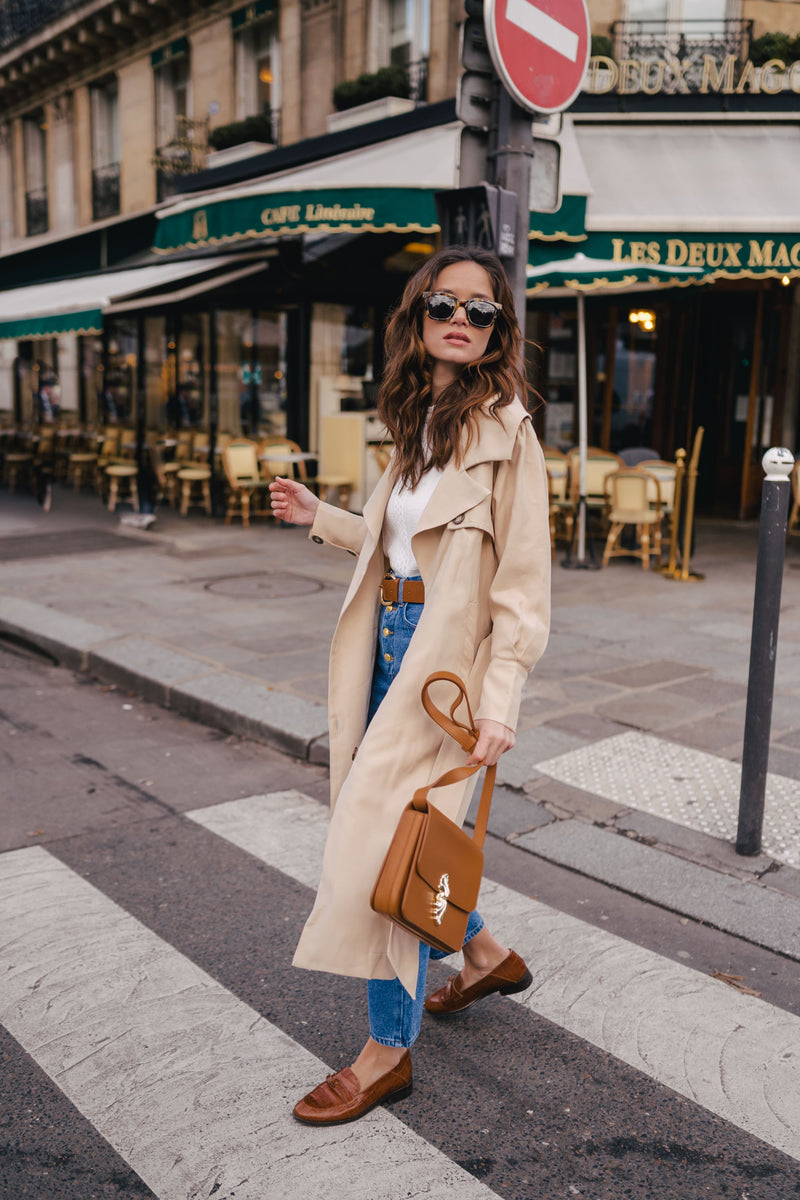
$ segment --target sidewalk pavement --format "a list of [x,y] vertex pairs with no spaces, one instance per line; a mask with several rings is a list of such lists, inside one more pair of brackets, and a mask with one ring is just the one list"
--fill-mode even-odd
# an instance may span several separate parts
[[[735,842],[758,525],[708,521],[699,523],[693,570],[704,573],[703,581],[677,583],[621,558],[602,571],[563,571],[554,561],[552,632],[547,652],[525,687],[516,747],[501,760],[489,832],[524,850],[800,961],[800,541],[787,548],[778,648],[763,853],[750,859],[735,855]],[[93,497],[56,489],[47,515],[26,495],[0,494],[0,637],[35,645],[64,665],[229,732],[269,743],[318,765],[328,762],[326,695],[328,646],[354,564],[349,555],[310,543],[303,529],[257,521],[247,530],[192,513],[187,519],[163,509],[147,532],[125,526]]]

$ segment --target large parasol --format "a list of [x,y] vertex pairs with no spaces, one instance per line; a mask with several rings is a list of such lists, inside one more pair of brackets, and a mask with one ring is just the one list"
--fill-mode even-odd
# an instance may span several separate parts
[[539,266],[527,268],[527,296],[539,296],[562,288],[576,295],[578,323],[578,393],[579,503],[577,526],[577,557],[571,562],[577,566],[586,566],[586,509],[587,405],[586,352],[584,292],[600,293],[628,289],[639,291],[652,288],[687,285],[698,281],[703,275],[701,268],[686,268],[592,258],[579,253],[572,258],[552,261]]

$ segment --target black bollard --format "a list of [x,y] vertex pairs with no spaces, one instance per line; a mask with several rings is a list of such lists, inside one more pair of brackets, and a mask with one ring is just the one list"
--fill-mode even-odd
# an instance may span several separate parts
[[767,475],[763,483],[748,686],[746,708],[736,853],[747,856],[760,854],[763,821],[781,593],[790,485],[789,480],[794,461],[793,455],[786,448],[772,448],[765,453],[761,462]]

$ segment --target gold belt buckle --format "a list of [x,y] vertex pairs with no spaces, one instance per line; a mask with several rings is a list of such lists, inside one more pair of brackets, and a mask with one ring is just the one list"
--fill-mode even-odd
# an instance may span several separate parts
[[387,573],[381,581],[379,588],[379,597],[381,605],[388,608],[393,603],[391,600],[387,600],[384,596],[384,583],[388,580],[390,580],[394,577]]

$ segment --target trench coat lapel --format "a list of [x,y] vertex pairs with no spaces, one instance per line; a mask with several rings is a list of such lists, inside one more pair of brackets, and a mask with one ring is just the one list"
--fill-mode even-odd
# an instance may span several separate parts
[[445,468],[441,478],[422,515],[416,532],[421,533],[448,523],[455,517],[467,511],[489,495],[489,489],[470,474],[470,469],[483,462],[510,459],[519,422],[527,415],[521,404],[515,404],[508,410],[501,410],[501,420],[487,420],[482,423],[480,437],[474,436],[465,450],[462,463],[457,468],[451,460]]
[[490,490],[476,480],[462,467],[455,467],[451,462],[444,469],[437,485],[421,516],[415,535],[446,524],[455,517],[473,507],[490,494]]

